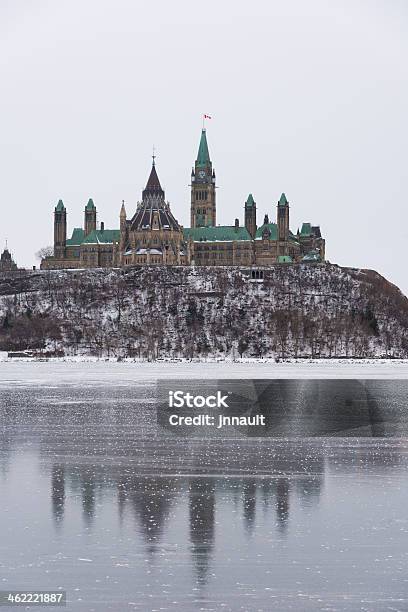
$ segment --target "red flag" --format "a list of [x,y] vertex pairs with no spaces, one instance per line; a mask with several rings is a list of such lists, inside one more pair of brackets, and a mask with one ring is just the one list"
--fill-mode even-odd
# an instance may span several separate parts
[[211,119],[211,116],[210,116],[206,114],[204,114],[204,119]]

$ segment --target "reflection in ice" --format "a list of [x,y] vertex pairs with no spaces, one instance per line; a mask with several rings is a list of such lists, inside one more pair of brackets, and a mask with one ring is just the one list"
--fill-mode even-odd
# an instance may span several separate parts
[[408,606],[407,564],[408,442],[401,438],[228,439],[202,440],[157,437],[151,385],[117,386],[113,385],[52,387],[1,387],[0,474],[2,542],[1,569],[2,588],[65,588],[69,597],[67,610],[92,611],[150,610],[345,611],[407,610]]

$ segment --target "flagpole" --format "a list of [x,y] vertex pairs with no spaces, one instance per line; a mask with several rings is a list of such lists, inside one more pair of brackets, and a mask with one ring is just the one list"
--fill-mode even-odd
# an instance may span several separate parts
[[211,119],[211,116],[207,115],[208,114],[203,114],[203,131],[205,128],[205,120],[207,119]]

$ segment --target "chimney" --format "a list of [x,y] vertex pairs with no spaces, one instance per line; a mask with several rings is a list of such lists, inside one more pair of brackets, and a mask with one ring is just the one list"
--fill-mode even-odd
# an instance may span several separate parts
[[265,214],[264,221],[264,225],[269,224],[269,218],[268,214]]
[[235,230],[236,232],[239,227],[239,220],[237,217],[235,220]]
[[104,222],[102,221],[100,225],[100,229],[103,233],[104,229]]

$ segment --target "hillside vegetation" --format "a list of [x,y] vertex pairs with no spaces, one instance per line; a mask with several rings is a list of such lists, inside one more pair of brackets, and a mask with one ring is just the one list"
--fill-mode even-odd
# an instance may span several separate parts
[[279,265],[264,270],[264,281],[251,281],[249,269],[227,268],[154,268],[66,271],[20,272],[0,275],[0,351],[31,349],[45,355],[84,355],[130,357],[153,359],[168,357],[273,357],[281,359],[292,357],[352,357],[361,358],[384,357],[408,357],[408,301],[397,288],[374,271],[343,268],[331,264],[315,265]]

